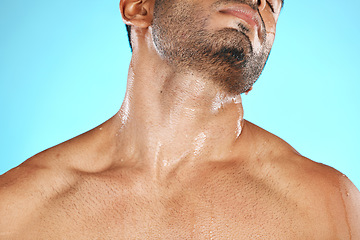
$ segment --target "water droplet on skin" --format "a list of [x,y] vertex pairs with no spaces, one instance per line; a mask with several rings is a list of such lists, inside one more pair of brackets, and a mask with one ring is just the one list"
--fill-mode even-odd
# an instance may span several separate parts
[[163,166],[165,167],[169,165],[169,162],[167,160],[163,160]]
[[346,195],[349,196],[350,195],[347,191]]
[[102,128],[102,127],[100,127],[99,129],[101,132]]
[[206,140],[206,134],[203,132],[201,132],[196,138],[194,143],[195,145],[195,147],[194,154],[197,155],[200,153],[204,146],[204,144]]

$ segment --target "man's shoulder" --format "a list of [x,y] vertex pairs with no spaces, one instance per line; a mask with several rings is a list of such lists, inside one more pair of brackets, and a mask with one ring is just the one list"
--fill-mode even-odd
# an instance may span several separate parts
[[[0,234],[5,234],[1,232],[2,229],[9,229],[9,221],[16,228],[28,221],[35,218],[38,211],[52,200],[64,194],[81,180],[82,174],[101,172],[111,167],[111,162],[107,155],[107,142],[102,143],[103,138],[98,137],[99,130],[95,129],[41,152],[30,158],[17,167],[12,169],[0,176]],[[6,228],[1,227],[6,225]]]
[[32,192],[36,192],[36,189],[43,191],[47,188],[48,185],[57,186],[53,181],[59,181],[61,179],[66,179],[71,171],[71,165],[68,164],[71,160],[67,153],[66,149],[63,147],[68,143],[62,143],[39,153],[28,159],[18,166],[12,169],[0,176],[0,194],[4,195],[5,192],[8,199],[13,196],[17,196],[20,200],[24,193],[25,194]]
[[315,217],[322,217],[323,222],[333,226],[333,227],[340,236],[346,236],[346,238],[355,239],[360,239],[360,192],[350,180],[343,174],[337,170],[329,166],[315,162],[303,157],[298,156],[294,164],[294,168],[292,173],[295,177],[294,196],[301,202],[300,205],[306,209],[313,211]]
[[[268,141],[269,149],[265,152],[269,157],[263,164],[264,171],[262,174],[278,185],[278,189],[287,195],[298,207],[306,212],[313,212],[313,218],[318,217],[327,221],[333,221],[339,231],[352,233],[352,239],[360,239],[360,227],[358,223],[360,222],[360,192],[346,176],[337,170],[324,164],[308,159],[300,154],[285,141],[269,132],[251,123],[248,123],[254,135],[258,135],[260,139],[264,142]],[[272,172],[269,176],[268,171]]]
[[63,193],[73,185],[75,181],[74,175],[69,174],[66,170],[58,167],[41,163],[42,154],[29,159],[17,167],[0,176],[0,232],[0,236],[5,236],[8,234],[12,234],[20,231],[21,228],[38,217],[39,211],[48,202],[53,198]]
[[287,159],[281,161],[287,161],[287,164],[283,164],[279,169],[280,175],[279,179],[282,181],[281,185],[288,190],[288,197],[296,206],[299,212],[303,212],[306,217],[314,223],[317,222],[317,227],[314,229],[326,229],[333,234],[342,239],[360,239],[360,192],[346,176],[337,170],[329,166],[311,160],[295,153]]
[[[359,199],[359,191],[349,179],[341,172],[327,165],[315,161],[305,157],[295,150],[292,146],[282,139],[271,133],[255,125],[255,126],[261,134],[264,134],[269,141],[274,143],[273,144],[270,151],[270,157],[269,165],[275,166],[279,174],[289,177],[289,181],[293,180],[295,182],[299,184],[300,189],[302,184],[309,190],[314,190],[322,193],[323,196],[330,197],[337,194],[343,197],[349,195],[350,197],[350,192]],[[314,196],[319,196],[315,194]]]
[[339,178],[339,188],[342,199],[344,206],[344,213],[346,217],[346,222],[348,226],[351,235],[351,239],[360,239],[360,193],[359,191],[353,183],[344,175],[341,175],[343,176]]

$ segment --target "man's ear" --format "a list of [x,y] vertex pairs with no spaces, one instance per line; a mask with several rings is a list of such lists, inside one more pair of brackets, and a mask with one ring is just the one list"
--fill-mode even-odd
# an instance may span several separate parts
[[137,26],[141,28],[146,28],[150,26],[152,22],[153,16],[153,10],[154,0],[121,0],[120,3],[120,11],[122,15],[123,20],[126,25],[132,25]]

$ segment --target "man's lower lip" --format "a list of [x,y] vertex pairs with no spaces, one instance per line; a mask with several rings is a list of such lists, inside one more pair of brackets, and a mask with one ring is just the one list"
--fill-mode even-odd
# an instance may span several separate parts
[[222,13],[232,15],[244,21],[252,27],[255,28],[259,27],[258,26],[255,20],[247,15],[240,11],[239,11],[228,9],[229,10],[225,10],[219,11]]

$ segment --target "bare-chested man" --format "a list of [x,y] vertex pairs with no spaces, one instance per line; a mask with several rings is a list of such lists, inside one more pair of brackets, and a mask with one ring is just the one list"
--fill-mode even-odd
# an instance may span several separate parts
[[283,140],[243,119],[243,111],[240,94],[249,91],[263,69],[274,40],[276,24],[283,2],[278,0],[121,0],[120,8],[124,22],[130,26],[133,55],[129,70],[127,93],[120,111],[108,121],[93,130],[34,156],[18,167],[0,177],[0,239],[229,239],[360,239],[360,193],[344,175],[331,168],[304,158]]

